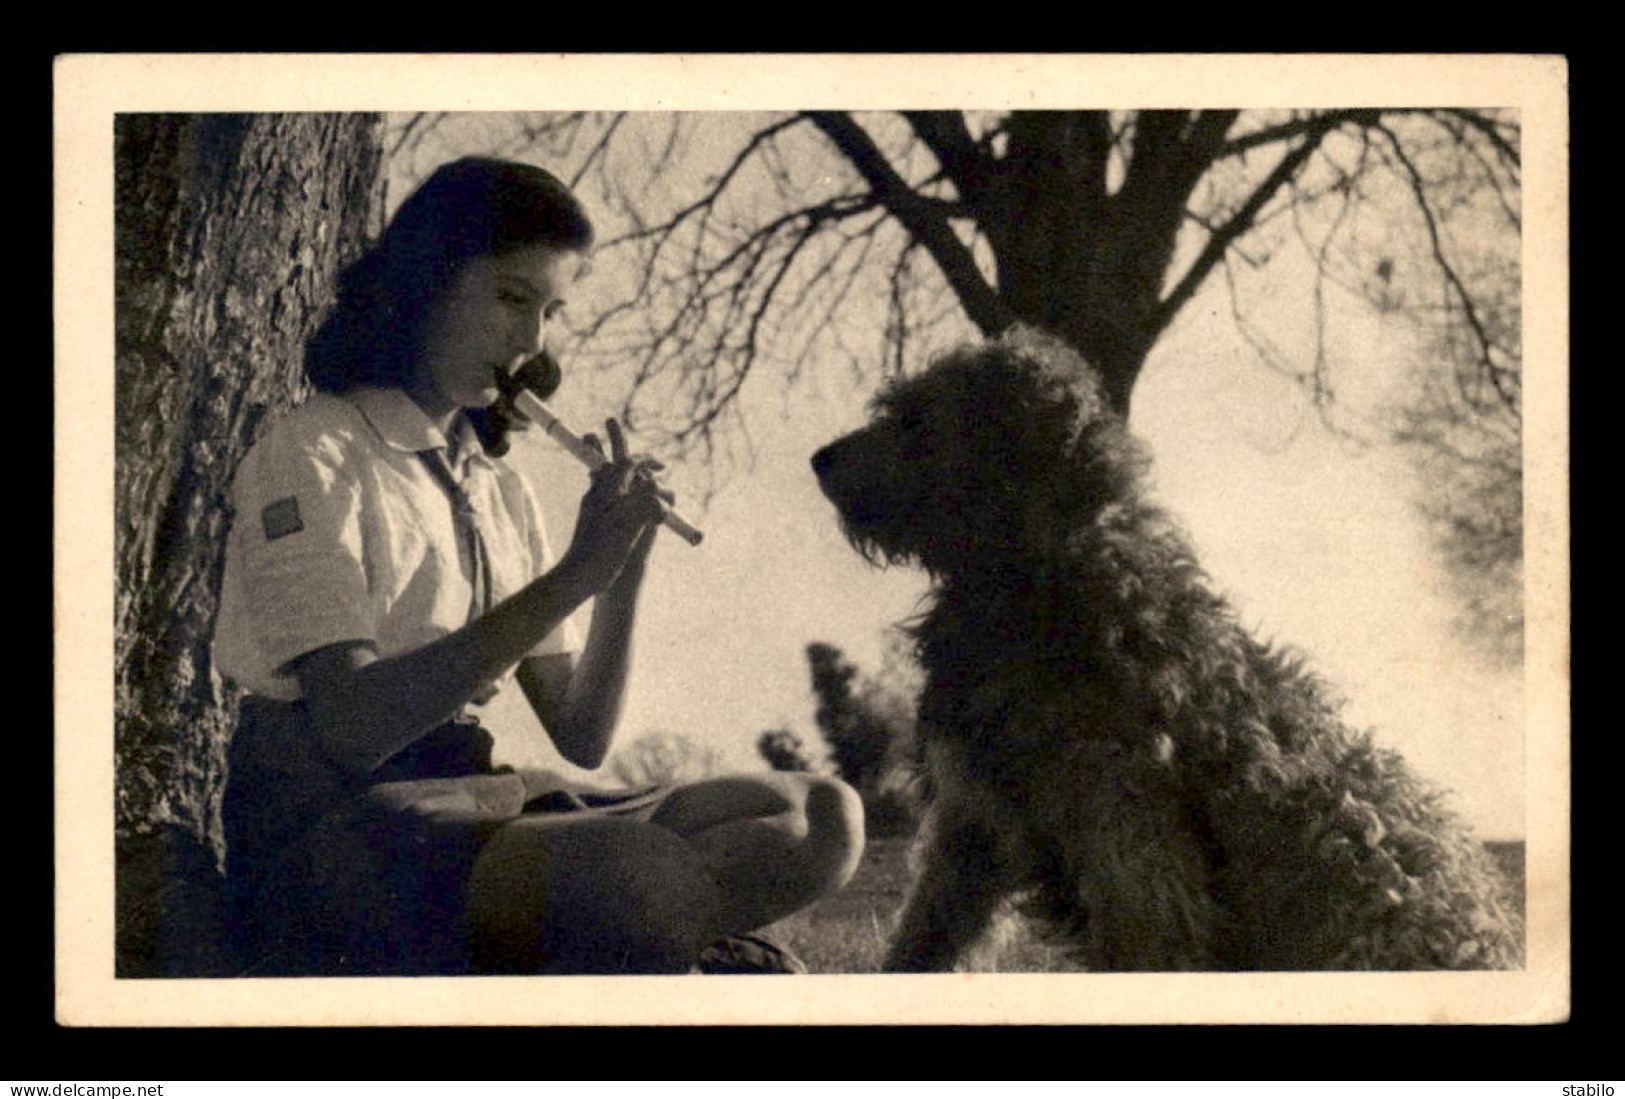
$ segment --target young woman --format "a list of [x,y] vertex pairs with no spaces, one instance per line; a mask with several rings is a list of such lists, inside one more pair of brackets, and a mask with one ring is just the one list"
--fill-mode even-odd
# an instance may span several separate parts
[[[607,757],[626,687],[636,606],[668,493],[656,483],[657,462],[629,454],[618,423],[606,422],[609,462],[591,478],[568,549],[553,559],[533,494],[501,458],[517,416],[503,396],[510,369],[538,353],[592,247],[592,227],[576,198],[551,174],[529,165],[470,158],[444,166],[404,203],[376,245],[343,275],[336,307],[306,349],[313,397],[272,426],[245,459],[237,475],[215,655],[223,673],[246,690],[223,809],[234,910],[258,974],[689,972],[708,945],[775,921],[845,883],[862,851],[861,805],[849,787],[822,777],[773,773],[715,779],[614,804],[562,788],[555,776],[494,766],[475,708],[515,682],[563,757],[591,769]],[[591,625],[579,646],[567,618],[590,600]]]

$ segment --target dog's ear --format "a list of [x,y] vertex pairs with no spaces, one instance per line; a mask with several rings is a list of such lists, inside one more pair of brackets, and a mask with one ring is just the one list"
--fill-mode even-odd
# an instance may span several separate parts
[[1007,361],[1020,364],[1031,376],[1030,385],[1047,400],[1054,400],[1056,391],[1062,390],[1071,394],[1079,405],[1074,413],[1076,421],[1082,423],[1110,414],[1111,407],[1101,375],[1079,349],[1047,331],[1025,324],[1016,324],[1006,330],[996,343]]
[[1130,433],[1121,417],[1109,406],[1097,384],[1075,393],[1074,419],[1064,461],[1064,479],[1057,489],[1057,505],[1075,521],[1091,521],[1109,504],[1138,498],[1143,480],[1150,468],[1149,452]]
[[1141,500],[1143,484],[1151,465],[1150,454],[1114,413],[1110,418],[1095,421],[1079,438],[1075,451],[1075,462],[1081,481],[1087,488],[1088,497],[1084,505],[1094,515],[1109,504]]
[[1089,520],[1111,501],[1131,498],[1149,464],[1145,453],[1111,405],[1099,373],[1077,350],[1053,335],[1028,325],[1015,325],[997,341],[1004,361],[1020,372],[1013,386],[1027,406],[1022,412],[1035,444],[1051,449],[1043,457],[1051,505],[1064,525]]

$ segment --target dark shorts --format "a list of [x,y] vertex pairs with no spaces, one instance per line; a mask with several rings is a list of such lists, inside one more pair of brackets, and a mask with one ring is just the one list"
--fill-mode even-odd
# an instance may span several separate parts
[[627,791],[569,788],[548,772],[500,769],[490,766],[490,735],[476,725],[458,723],[438,729],[364,780],[347,777],[321,755],[299,706],[249,699],[233,743],[223,814],[228,845],[227,870],[234,929],[245,953],[246,975],[457,975],[471,972],[467,949],[465,885],[480,851],[497,830],[525,814],[593,813],[648,818],[667,791],[661,788]]

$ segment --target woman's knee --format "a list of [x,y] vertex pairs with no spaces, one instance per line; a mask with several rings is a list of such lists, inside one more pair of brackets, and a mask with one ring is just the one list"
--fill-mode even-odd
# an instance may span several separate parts
[[721,896],[701,859],[682,839],[655,825],[602,819],[550,823],[527,818],[503,828],[482,851],[469,879],[468,900],[471,956],[476,968],[489,973],[644,973],[683,972],[718,933]]
[[864,810],[861,798],[851,786],[837,779],[809,775],[804,805],[808,831],[805,847],[814,877],[813,887],[820,895],[838,890],[851,879],[861,859],[865,842]]

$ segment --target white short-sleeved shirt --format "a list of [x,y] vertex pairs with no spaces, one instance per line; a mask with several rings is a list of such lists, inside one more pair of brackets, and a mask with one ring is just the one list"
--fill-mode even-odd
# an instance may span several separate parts
[[[295,658],[333,643],[370,640],[383,658],[421,647],[467,624],[473,599],[472,558],[454,520],[451,501],[418,451],[448,447],[447,439],[410,397],[400,390],[367,387],[341,395],[318,393],[274,424],[245,457],[232,487],[233,514],[214,644],[215,661],[222,674],[253,693],[280,700],[298,699],[301,689],[286,667]],[[473,505],[475,520],[489,553],[493,602],[512,595],[551,565],[552,558],[536,497],[514,470],[485,453],[466,418],[458,418],[448,454],[453,471]],[[579,647],[568,620],[539,643],[532,656],[569,652]]]

